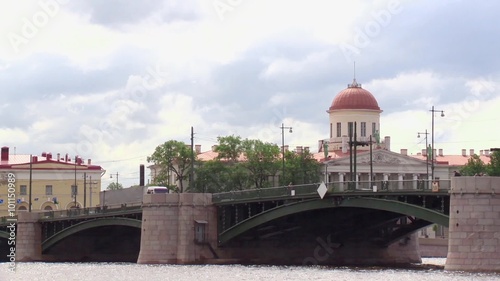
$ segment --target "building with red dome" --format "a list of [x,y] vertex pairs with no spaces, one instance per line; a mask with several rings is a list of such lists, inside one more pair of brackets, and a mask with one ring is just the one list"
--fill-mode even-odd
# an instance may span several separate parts
[[[363,142],[368,142],[372,135],[372,142],[380,147],[381,143],[379,138],[380,132],[380,115],[382,112],[374,95],[365,89],[354,79],[352,84],[348,84],[348,87],[337,94],[333,100],[327,112],[329,115],[329,127],[330,125],[329,139],[323,141],[320,145],[323,146],[328,145],[328,151],[342,150],[344,153],[347,152],[347,145],[350,131],[354,138],[354,127],[355,129],[357,140]],[[360,147],[360,150],[364,150],[369,149],[369,146]],[[386,149],[390,149],[387,145]]]

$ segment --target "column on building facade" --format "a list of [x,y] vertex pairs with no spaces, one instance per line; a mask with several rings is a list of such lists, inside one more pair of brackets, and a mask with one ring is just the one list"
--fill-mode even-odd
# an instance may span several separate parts
[[388,183],[389,175],[391,174],[387,173],[384,173],[383,175],[383,179],[381,189],[383,190],[387,190],[388,188]]
[[357,190],[358,189],[360,188],[359,184],[360,178],[360,173],[356,173],[355,178],[356,186],[355,184]]
[[389,177],[390,174],[386,173],[384,173],[383,176],[383,181],[388,181]]
[[404,174],[398,174],[398,188],[399,190],[403,189],[403,188],[404,181],[403,183],[404,176],[403,178]]
[[413,189],[416,189],[414,190],[418,189],[418,176],[420,175],[416,174],[413,174]]
[[344,183],[345,177],[345,173],[338,173],[339,175],[339,189],[340,191],[344,191],[345,190]]

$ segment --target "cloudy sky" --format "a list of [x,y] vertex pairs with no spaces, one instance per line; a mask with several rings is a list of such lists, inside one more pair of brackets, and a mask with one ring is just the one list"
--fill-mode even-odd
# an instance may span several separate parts
[[65,0],[13,1],[4,2],[0,14],[0,38],[1,146],[8,146],[19,154],[40,154],[44,151],[80,156],[102,166],[107,171],[103,178],[103,189],[111,180],[108,175],[118,173],[120,181],[125,187],[138,183],[138,168],[160,143],[173,139],[190,143],[190,127],[194,127],[195,141],[205,151],[215,144],[217,136],[238,135],[244,138],[255,138],[281,145],[281,123],[293,127],[293,134],[286,133],[286,143],[292,146],[309,146],[316,151],[318,139],[328,138],[329,128],[327,110],[336,94],[352,82],[354,61],[357,81],[374,95],[383,111],[381,121],[381,136],[391,136],[392,151],[408,148],[410,154],[425,148],[425,139],[416,137],[418,132],[431,131],[431,108],[444,111],[445,117],[435,114],[435,147],[444,149],[444,154],[460,154],[462,148],[479,150],[500,146],[500,79],[500,25],[498,17],[500,2],[492,0],[478,1],[443,0],[438,2],[428,0],[416,1],[360,0],[356,1],[218,0],[69,1]]

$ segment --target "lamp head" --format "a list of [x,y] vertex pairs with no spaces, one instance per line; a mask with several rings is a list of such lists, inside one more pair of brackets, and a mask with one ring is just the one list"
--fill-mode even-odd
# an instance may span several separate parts
[[442,117],[446,116],[444,115],[444,111],[441,111],[441,117]]
[[420,133],[418,133],[417,138],[420,138]]
[[292,127],[290,127],[289,132],[290,133],[294,132],[292,131]]

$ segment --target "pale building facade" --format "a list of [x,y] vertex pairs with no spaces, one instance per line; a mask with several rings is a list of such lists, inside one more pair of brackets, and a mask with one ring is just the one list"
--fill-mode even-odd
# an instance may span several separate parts
[[[403,149],[399,152],[392,152],[390,146],[391,137],[386,135],[382,141],[380,137],[381,128],[380,119],[381,110],[373,94],[366,90],[354,79],[352,84],[348,84],[347,88],[339,92],[334,98],[331,105],[327,111],[329,115],[329,139],[318,140],[318,152],[314,157],[323,164],[322,170],[325,182],[345,182],[350,181],[359,182],[358,186],[363,183],[371,182],[379,187],[384,181],[397,181],[395,189],[404,189],[421,187],[422,181],[427,179],[430,183],[425,187],[429,188],[432,183],[431,174],[431,159],[427,160],[426,149],[415,155],[409,155],[407,149]],[[442,149],[434,149],[434,180],[441,188],[449,188],[449,181],[453,174],[454,170],[459,170],[475,152],[472,148],[468,153],[464,148],[461,155],[445,155]],[[353,138],[351,140],[367,144],[364,146],[356,146],[355,160],[351,161],[348,143],[350,131]],[[480,151],[480,156],[484,163],[489,163],[489,150]],[[356,161],[356,170],[351,169],[353,161]],[[370,144],[370,134],[373,138]],[[372,153],[370,160],[370,145]]]
[[[37,212],[41,211],[62,210],[72,208],[94,207],[99,205],[99,193],[101,186],[101,178],[105,171],[99,165],[92,165],[90,158],[85,164],[82,158],[70,159],[67,154],[62,157],[58,153],[55,157],[50,153],[43,153],[39,156],[9,154],[9,147],[2,147],[0,165],[0,216],[7,216],[15,205],[15,211],[28,211],[31,196],[31,212]],[[9,190],[9,178],[11,185]],[[30,192],[30,181],[31,183],[31,195]]]

